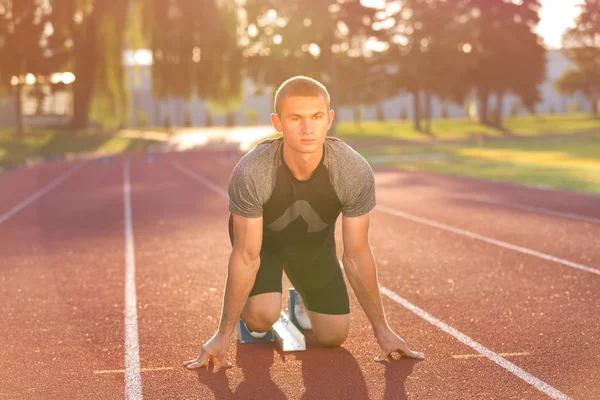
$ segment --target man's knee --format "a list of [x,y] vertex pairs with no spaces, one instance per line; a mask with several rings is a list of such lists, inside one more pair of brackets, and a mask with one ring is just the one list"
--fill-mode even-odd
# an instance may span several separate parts
[[279,318],[281,309],[281,293],[267,293],[250,297],[243,310],[241,317],[250,330],[257,332],[264,332],[270,329]]
[[349,315],[331,315],[309,312],[314,335],[315,339],[324,347],[339,347],[344,343],[348,335],[349,329]]
[[339,331],[337,332],[323,332],[315,331],[314,335],[319,344],[325,347],[339,347],[344,343],[347,338],[348,332]]

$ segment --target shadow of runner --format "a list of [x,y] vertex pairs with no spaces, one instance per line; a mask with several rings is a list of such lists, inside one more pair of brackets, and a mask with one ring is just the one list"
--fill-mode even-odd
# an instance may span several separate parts
[[417,360],[403,357],[401,358],[395,358],[385,363],[385,379],[386,385],[384,395],[384,400],[403,400],[407,399],[407,395],[405,385],[407,379],[411,374],[415,365],[422,360]]
[[287,397],[272,379],[270,370],[274,360],[273,344],[268,343],[266,344],[259,344],[243,345],[237,344],[236,361],[233,369],[241,369],[245,379],[237,386],[232,398],[237,399],[252,399],[285,400]]
[[212,392],[216,400],[223,399],[232,399],[232,392],[229,386],[229,379],[226,374],[227,368],[221,368],[218,372],[213,372],[212,362],[208,371],[206,368],[200,368],[196,370],[198,377],[198,382],[202,384]]
[[301,399],[305,400],[326,399],[368,399],[369,397],[364,376],[356,360],[348,350],[341,348],[319,348],[311,349],[306,353],[297,353],[296,358],[302,362],[302,369],[305,391]]

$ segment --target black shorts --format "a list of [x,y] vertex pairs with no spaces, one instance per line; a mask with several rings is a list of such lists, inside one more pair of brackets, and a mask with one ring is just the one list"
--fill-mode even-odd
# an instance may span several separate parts
[[[254,285],[251,291],[250,296],[266,293],[282,292],[282,274],[284,270],[295,289],[302,297],[308,310],[324,314],[341,315],[350,313],[348,294],[343,275],[335,250],[335,242],[332,240],[332,248],[324,252],[322,256],[315,260],[311,260],[310,273],[303,273],[308,270],[300,263],[285,259],[271,252],[261,249],[260,257],[261,261]],[[229,217],[229,234],[231,243],[233,246],[233,215]],[[324,273],[317,277],[313,271],[323,271]],[[324,282],[322,276],[328,276]]]

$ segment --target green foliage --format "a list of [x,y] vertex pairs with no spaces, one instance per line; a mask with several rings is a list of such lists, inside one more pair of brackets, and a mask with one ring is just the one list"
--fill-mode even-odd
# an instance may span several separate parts
[[245,117],[248,124],[253,125],[254,125],[258,124],[259,118],[259,112],[253,109],[249,109],[245,111]]
[[136,125],[139,127],[145,128],[149,126],[150,124],[150,118],[148,113],[142,110],[137,110],[136,115]]
[[595,106],[600,98],[600,0],[586,0],[581,6],[581,13],[577,18],[575,27],[566,32],[563,38],[563,42],[565,46],[564,53],[571,62],[573,66],[565,71],[563,75],[556,80],[554,85],[562,94],[571,95],[580,92],[584,94],[592,104],[593,114],[598,116],[598,111]]

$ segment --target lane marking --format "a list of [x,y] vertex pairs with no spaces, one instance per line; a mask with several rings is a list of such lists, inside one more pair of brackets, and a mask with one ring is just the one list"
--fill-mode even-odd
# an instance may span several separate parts
[[501,206],[529,211],[552,216],[556,216],[564,218],[577,220],[591,223],[600,224],[600,219],[572,213],[562,212],[552,210],[539,207],[525,205],[514,203],[489,200],[477,197],[471,197],[451,194],[450,197],[468,200]]
[[43,188],[31,195],[0,217],[0,224],[4,222],[9,218],[17,213],[28,205],[47,193],[78,171],[85,163],[85,162],[79,164],[68,170],[52,181]]
[[139,349],[136,290],[135,281],[135,252],[132,222],[132,212],[130,190],[131,192],[129,160],[124,163],[124,184],[123,188],[124,196],[125,236],[125,317],[124,325],[125,331],[125,399],[130,400],[142,400],[142,389],[140,371]]
[[201,176],[190,169],[182,165],[178,161],[174,161],[170,163],[180,171],[198,181],[217,193],[222,196],[228,198],[228,193],[210,181]]
[[415,216],[411,214],[381,205],[377,205],[375,209],[416,222],[431,226],[482,241],[501,247],[506,248],[554,262],[570,267],[595,274],[600,276],[600,270],[562,259],[543,253],[507,243],[468,231],[456,228],[427,219]]
[[570,399],[568,396],[525,371],[496,353],[488,349],[479,343],[455,329],[434,317],[425,311],[409,302],[392,291],[384,287],[380,287],[380,292],[392,300],[406,308],[431,324],[457,339],[461,342],[470,347],[482,355],[526,382],[545,394],[554,399],[566,400]]
[[[417,307],[388,289],[384,287],[380,287],[381,293],[389,297],[393,300],[445,332],[449,334],[491,360],[552,398],[560,400],[571,400],[568,396],[523,370],[475,341]],[[228,198],[228,194],[212,183],[203,177],[200,182],[222,196]],[[194,172],[191,176],[196,175]]]
[[[141,367],[140,372],[144,372],[163,371],[172,370],[175,368],[171,367],[156,367],[154,368],[142,368]],[[125,373],[125,370],[121,369],[122,370],[97,370],[93,371],[95,375],[96,374],[110,374]]]
[[[452,355],[453,358],[458,359],[462,359],[481,358],[485,358],[486,356],[482,354],[464,354],[462,355]],[[499,356],[504,357],[510,357],[527,356],[532,355],[528,352],[518,352],[514,353],[498,353]]]

